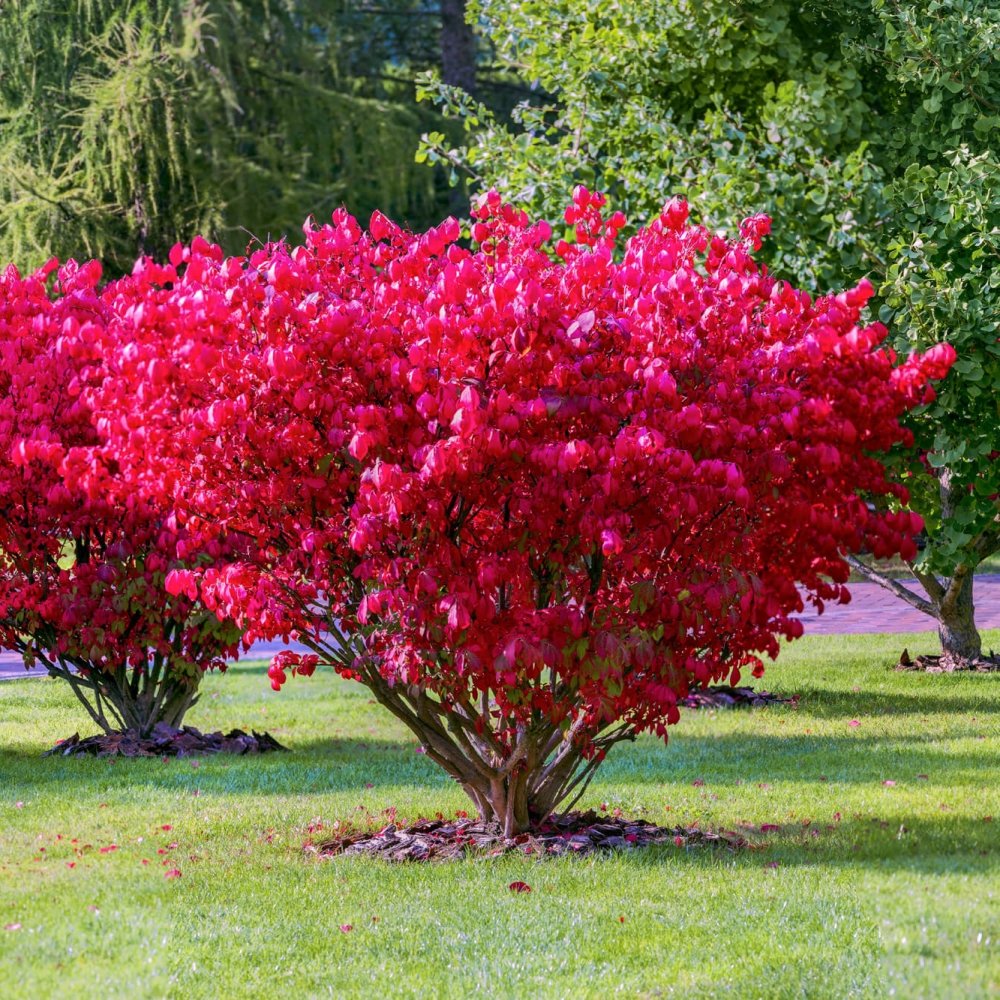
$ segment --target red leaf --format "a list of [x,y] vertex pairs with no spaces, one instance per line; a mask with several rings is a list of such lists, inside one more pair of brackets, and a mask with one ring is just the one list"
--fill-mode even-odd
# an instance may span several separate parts
[[352,924],[341,924],[339,928],[342,933],[350,933],[354,929]]
[[509,890],[516,893],[530,893],[532,890],[530,885],[522,881],[515,881],[509,884]]
[[183,875],[179,869],[174,868],[165,872],[165,878],[170,879],[180,878]]
[[4,928],[5,931],[17,931],[21,929],[22,925],[19,923],[7,923]]

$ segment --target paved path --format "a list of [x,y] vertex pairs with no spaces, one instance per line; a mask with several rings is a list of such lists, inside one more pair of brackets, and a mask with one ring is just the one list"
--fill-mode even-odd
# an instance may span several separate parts
[[[850,584],[852,600],[848,605],[828,605],[821,616],[810,609],[801,616],[805,624],[806,634],[830,634],[937,631],[932,620],[874,582]],[[975,585],[976,621],[979,629],[1000,628],[1000,574],[985,574],[977,577]],[[923,596],[923,588],[915,581],[901,581]]]
[[[873,583],[851,584],[852,600],[848,605],[829,605],[821,616],[810,610],[801,616],[806,625],[806,634],[831,634],[936,631],[931,618],[918,612],[883,588]],[[977,625],[981,628],[1000,628],[1000,574],[977,576],[975,592]],[[0,680],[22,677],[27,673],[18,654],[0,651]],[[243,659],[268,659],[281,649],[290,648],[305,651],[304,647],[293,644],[289,647],[280,642],[259,642]],[[32,670],[28,676],[45,676],[42,670]]]

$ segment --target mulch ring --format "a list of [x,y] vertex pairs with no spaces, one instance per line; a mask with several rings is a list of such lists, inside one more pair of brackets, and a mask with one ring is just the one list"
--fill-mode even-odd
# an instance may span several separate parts
[[991,650],[989,656],[984,656],[963,666],[957,666],[953,663],[949,664],[942,656],[927,654],[911,658],[908,649],[904,648],[895,669],[899,671],[918,671],[930,673],[947,673],[968,672],[988,673],[1000,671],[1000,657]]
[[707,708],[711,709],[748,707],[759,708],[784,704],[794,707],[798,705],[798,696],[786,698],[764,691],[756,691],[750,687],[733,687],[722,684],[692,691],[685,697],[678,701],[678,706],[696,709]]
[[178,729],[160,722],[154,729],[151,736],[142,739],[136,729],[97,735],[81,739],[78,733],[60,742],[41,756],[58,755],[67,756],[88,755],[100,757],[178,757],[199,754],[227,753],[242,755],[288,750],[268,733],[245,732],[236,728],[225,734],[220,731],[205,733],[188,726]]
[[714,833],[693,827],[659,827],[647,821],[612,817],[589,811],[553,816],[532,833],[505,839],[497,826],[471,819],[422,821],[401,830],[392,823],[376,833],[370,831],[350,832],[321,844],[307,847],[322,857],[345,856],[368,856],[394,862],[455,860],[472,856],[495,857],[510,853],[534,856],[584,855],[613,850],[626,850],[660,844],[670,844],[676,847],[708,847],[723,848],[734,853],[749,846],[746,839],[733,832]]

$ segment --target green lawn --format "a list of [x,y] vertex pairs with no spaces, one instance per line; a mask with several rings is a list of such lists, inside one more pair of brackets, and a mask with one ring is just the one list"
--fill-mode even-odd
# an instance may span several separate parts
[[[369,701],[365,689],[324,676],[293,680],[280,695],[270,691],[259,664],[211,678],[189,721],[202,727],[266,727],[295,752],[259,758],[111,762],[37,757],[55,739],[87,726],[65,690],[54,680],[0,683],[0,995],[6,999],[74,995],[110,997],[591,997],[620,996],[845,997],[980,997],[1000,994],[1000,676],[899,675],[887,669],[905,643],[913,653],[931,650],[931,636],[803,639],[769,673],[766,687],[802,696],[799,708],[685,716],[667,748],[650,739],[616,752],[592,786],[587,801],[662,821],[746,830],[759,849],[736,856],[672,847],[592,859],[513,859],[396,867],[364,860],[317,861],[301,849],[312,824],[383,822],[386,808],[410,818],[467,807],[463,796],[417,751],[414,739]],[[529,882],[532,894],[510,893],[513,880]]]

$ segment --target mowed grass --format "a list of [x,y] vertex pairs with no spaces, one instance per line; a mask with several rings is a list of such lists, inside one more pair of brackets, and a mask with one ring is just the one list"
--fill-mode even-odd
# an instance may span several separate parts
[[[270,691],[259,663],[210,679],[189,721],[201,728],[266,728],[294,751],[260,758],[106,761],[38,757],[55,739],[88,727],[66,689],[49,680],[0,683],[0,995],[6,1000],[79,994],[106,997],[574,997],[641,996],[824,997],[980,997],[1000,994],[1000,676],[924,676],[888,670],[904,643],[914,653],[933,649],[930,635],[808,638],[787,649],[762,686],[801,697],[798,708],[685,715],[667,747],[647,738],[614,752],[583,802],[666,823],[744,830],[757,848],[738,855],[668,847],[603,857],[536,861],[524,858],[401,866],[355,859],[317,860],[302,844],[326,836],[333,823],[380,825],[393,808],[402,820],[467,808],[463,795],[417,751],[416,740],[371,702],[365,689],[327,676],[293,680],[279,695]],[[531,894],[508,891],[515,879],[529,883]],[[1000,633],[985,638],[1000,649]]]

